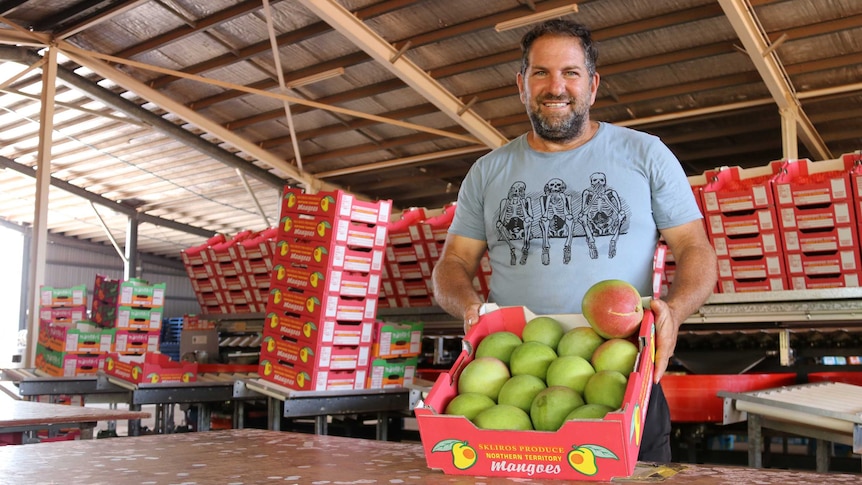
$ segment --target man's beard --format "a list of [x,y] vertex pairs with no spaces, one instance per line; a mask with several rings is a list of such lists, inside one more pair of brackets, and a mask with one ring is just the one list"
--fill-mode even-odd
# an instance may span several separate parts
[[556,101],[551,97],[545,97],[538,105],[531,108],[528,114],[535,132],[541,138],[553,142],[566,142],[574,139],[581,135],[584,131],[588,113],[588,109],[584,109],[576,104],[575,109],[566,117],[559,117],[549,118],[544,116],[541,112],[541,103],[545,101]]

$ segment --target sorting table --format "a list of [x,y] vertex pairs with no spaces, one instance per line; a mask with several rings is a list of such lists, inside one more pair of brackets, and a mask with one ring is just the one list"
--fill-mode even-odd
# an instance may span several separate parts
[[270,430],[281,430],[281,417],[288,418],[311,417],[315,418],[315,434],[327,434],[327,417],[334,415],[376,413],[377,417],[376,435],[378,440],[388,440],[388,419],[390,413],[408,413],[413,409],[421,394],[420,390],[403,387],[378,389],[310,391],[292,390],[261,379],[236,380],[234,391],[235,397],[246,397],[265,396],[267,400],[268,416],[268,426]]
[[749,446],[748,451],[749,466],[758,468],[762,466],[763,429],[765,428],[816,439],[816,469],[819,473],[828,471],[830,458],[829,442],[851,445],[854,454],[862,454],[862,387],[844,383],[822,382],[787,386],[771,389],[738,393],[722,391],[717,394],[724,398],[725,424],[747,420]]
[[139,420],[150,416],[150,412],[120,410],[81,406],[74,406],[9,399],[0,399],[0,433],[24,433],[31,434],[40,430],[47,430],[52,434],[60,429],[71,428],[78,428],[85,431],[94,429],[96,421]]
[[[163,485],[181,483],[309,484],[314,483],[335,483],[501,485],[521,484],[534,485],[593,483],[542,479],[518,479],[448,475],[427,467],[422,446],[414,442],[395,442],[255,429],[233,429],[196,433],[186,433],[0,447],[0,477],[11,483],[62,483],[66,485],[123,484]],[[860,483],[860,476],[852,474],[824,474],[738,467],[699,465],[673,465],[659,466],[639,462],[632,476],[619,483],[685,485],[715,485],[753,483],[764,485],[815,483],[822,485],[847,485]]]

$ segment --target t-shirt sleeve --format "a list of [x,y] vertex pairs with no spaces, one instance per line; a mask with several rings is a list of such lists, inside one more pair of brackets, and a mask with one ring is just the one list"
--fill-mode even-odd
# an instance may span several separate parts
[[666,145],[656,138],[650,152],[656,163],[651,165],[655,168],[651,174],[652,194],[652,208],[655,222],[658,229],[663,229],[680,225],[703,218],[697,204],[691,186],[679,161]]
[[447,232],[477,240],[486,240],[484,220],[484,191],[480,166],[481,159],[472,166],[463,180],[459,191],[454,218]]

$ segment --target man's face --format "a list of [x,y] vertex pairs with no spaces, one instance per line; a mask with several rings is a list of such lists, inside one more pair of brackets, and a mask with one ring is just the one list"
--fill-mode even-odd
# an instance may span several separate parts
[[583,132],[589,119],[589,110],[595,99],[599,79],[598,75],[590,76],[586,66],[583,49],[578,39],[567,36],[544,36],[534,42],[529,55],[529,65],[525,74],[517,77],[521,100],[525,105],[534,130],[541,138],[558,143],[571,141]]

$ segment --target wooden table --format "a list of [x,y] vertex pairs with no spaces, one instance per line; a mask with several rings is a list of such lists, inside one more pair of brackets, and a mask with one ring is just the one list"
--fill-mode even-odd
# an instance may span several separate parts
[[41,430],[47,430],[54,433],[57,429],[76,428],[91,430],[97,421],[108,421],[141,419],[150,417],[150,412],[134,411],[54,404],[2,398],[0,402],[0,433],[29,433]]
[[[448,475],[427,468],[421,445],[417,443],[404,443],[255,429],[230,430],[164,435],[158,435],[0,447],[0,476],[9,483],[89,485],[122,483],[151,485],[185,483],[210,484],[259,484],[268,483],[291,484],[333,483],[404,484],[477,484],[490,485],[579,483],[570,481],[513,479]],[[811,483],[823,485],[861,483],[862,475],[846,474],[826,474],[720,466],[690,465],[655,466],[642,463],[625,483],[650,483],[718,485],[745,484],[777,485]]]

